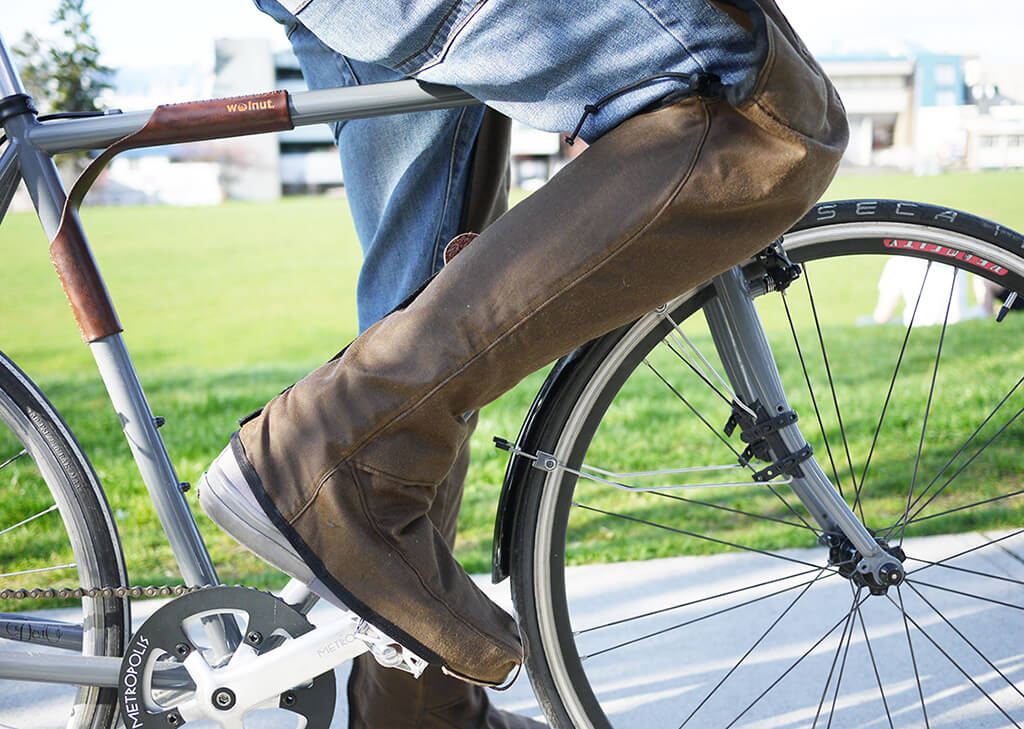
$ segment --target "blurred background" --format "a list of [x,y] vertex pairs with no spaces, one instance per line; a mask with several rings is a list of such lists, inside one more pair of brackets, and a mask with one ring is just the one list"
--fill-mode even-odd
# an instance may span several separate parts
[[[844,173],[905,172],[921,175],[960,170],[977,171],[1024,167],[1024,51],[1016,33],[1024,24],[1024,5],[1010,0],[980,0],[973,2],[906,0],[896,3],[873,0],[851,3],[780,0],[781,5],[839,88],[851,120],[852,137],[844,162]],[[85,4],[102,63],[110,68],[109,84],[99,98],[102,108],[146,109],[162,103],[280,88],[296,91],[305,87],[298,66],[279,27],[245,0],[219,0],[215,3],[184,0],[169,7],[118,0],[92,0]],[[191,145],[130,153],[116,160],[92,195],[92,204],[212,204],[225,200],[269,200],[283,195],[331,193],[344,185],[328,127],[320,126],[216,145]],[[513,144],[514,181],[525,190],[535,189],[564,163],[570,151],[556,135],[517,126]],[[6,4],[2,29],[7,43],[16,45],[27,30],[44,40],[57,30],[51,21],[57,0]]]

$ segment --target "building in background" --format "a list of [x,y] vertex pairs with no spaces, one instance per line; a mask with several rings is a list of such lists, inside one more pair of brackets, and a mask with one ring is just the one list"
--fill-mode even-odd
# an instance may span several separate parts
[[961,169],[975,171],[1024,167],[1024,86],[1020,82],[1024,69],[1016,66],[992,66],[968,57],[940,54],[922,54],[912,57],[847,57],[822,59],[822,66],[838,88],[850,119],[851,140],[843,161],[847,168],[879,170],[889,169],[925,174]]

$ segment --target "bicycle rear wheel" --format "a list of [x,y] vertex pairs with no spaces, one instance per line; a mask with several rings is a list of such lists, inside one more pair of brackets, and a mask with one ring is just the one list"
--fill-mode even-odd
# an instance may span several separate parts
[[[112,515],[92,468],[65,423],[31,380],[0,352],[0,589],[29,589],[33,587],[115,587],[127,584],[120,544]],[[1,600],[0,658],[16,660],[21,652],[62,654],[63,649],[84,655],[121,656],[129,624],[127,602],[116,598],[84,598],[70,608],[65,600],[57,609],[39,613],[40,608],[58,606],[25,599]],[[113,725],[116,715],[116,689],[92,687],[54,687],[48,684],[5,681],[0,706],[0,723],[20,728],[62,725],[75,728],[104,729]],[[25,619],[41,619],[62,622],[60,626],[36,633],[34,641],[23,640],[31,631]]]
[[[1024,438],[1024,317],[1014,313],[1001,322],[962,303],[977,280],[1024,292],[1023,238],[1013,231],[960,212],[894,200],[818,204],[785,238],[785,249],[803,273],[785,292],[755,299],[792,407],[818,461],[859,517],[904,563],[907,581],[879,596],[843,573],[850,546],[820,547],[821,530],[786,485],[713,486],[747,481],[763,463],[728,472],[665,472],[674,469],[736,463],[746,444],[722,431],[733,411],[716,349],[700,313],[715,292],[707,285],[587,346],[546,394],[548,419],[533,443],[568,468],[598,467],[597,480],[556,469],[531,469],[516,522],[512,561],[513,595],[527,642],[527,663],[537,694],[556,724],[579,727],[1004,727],[1024,724],[1024,489],[1020,453]],[[892,312],[894,324],[863,325],[875,309],[887,320],[879,279],[903,294],[906,313]],[[746,277],[759,280],[764,267],[750,263]]]

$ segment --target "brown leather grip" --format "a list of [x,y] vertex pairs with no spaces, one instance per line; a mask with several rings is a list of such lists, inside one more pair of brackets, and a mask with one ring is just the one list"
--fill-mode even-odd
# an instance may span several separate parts
[[57,232],[50,243],[50,254],[84,340],[90,342],[122,330],[111,300],[88,245],[77,212],[86,193],[112,158],[127,149],[293,129],[286,91],[277,91],[263,94],[158,106],[145,125],[135,132],[117,141],[95,158],[77,178],[68,193]]

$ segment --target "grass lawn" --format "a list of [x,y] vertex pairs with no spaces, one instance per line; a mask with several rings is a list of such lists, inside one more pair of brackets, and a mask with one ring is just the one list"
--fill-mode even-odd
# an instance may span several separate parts
[[[94,250],[119,310],[126,337],[155,413],[168,420],[162,431],[181,479],[193,482],[226,442],[238,419],[331,356],[355,335],[354,288],[360,257],[350,217],[343,200],[302,198],[261,205],[234,203],[212,208],[97,208],[83,214]],[[132,580],[139,584],[175,582],[173,564],[89,354],[80,339],[47,256],[45,239],[32,215],[11,213],[0,229],[7,265],[0,296],[0,347],[43,387],[83,444],[109,494],[124,541]],[[493,519],[506,457],[489,445],[493,434],[513,438],[544,376],[537,373],[484,411],[474,440],[475,456],[465,496],[457,554],[470,572],[488,569]],[[826,197],[895,197],[950,205],[1024,230],[1024,172],[977,175],[841,177]],[[655,456],[684,451],[692,436],[663,426],[672,413],[646,408],[651,399],[642,382],[598,437],[602,443],[620,443],[615,428],[640,428],[651,436],[613,467],[638,468]],[[580,518],[580,559],[621,559],[665,554],[668,542],[638,537],[628,530],[610,536]],[[224,581],[274,586],[261,564],[220,533],[196,508],[198,521]],[[869,263],[857,270],[838,270],[844,312],[867,313],[873,308],[878,270]],[[892,367],[865,368],[850,360],[861,380],[853,390],[877,407]],[[1000,353],[974,370],[980,380],[1021,366],[1020,352]],[[1000,451],[984,469],[993,485],[1013,476],[1010,455]],[[24,517],[32,503],[6,497],[0,508],[0,527]],[[859,357],[854,327],[833,321],[840,347]],[[919,398],[929,377],[908,382],[905,390]],[[878,463],[901,459],[893,453],[879,453]],[[848,418],[868,417],[851,403]],[[971,330],[971,337],[985,336],[985,327]],[[791,392],[797,408],[809,405]],[[883,338],[899,335],[896,328],[882,332]],[[3,552],[15,553],[25,545],[12,545]],[[915,427],[905,418],[909,439]],[[660,500],[647,507],[658,513]],[[14,484],[25,492],[32,484]],[[776,537],[764,534],[764,545]]]

